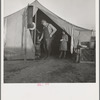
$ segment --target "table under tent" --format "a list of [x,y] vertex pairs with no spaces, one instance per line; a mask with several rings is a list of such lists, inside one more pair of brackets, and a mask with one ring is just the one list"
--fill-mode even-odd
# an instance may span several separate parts
[[[75,47],[76,49],[79,42],[81,43],[86,42],[90,42],[91,37],[93,32],[93,30],[91,30],[79,27],[68,22],[64,20],[55,14],[50,11],[39,3],[38,1],[35,1],[26,7],[15,13],[4,18],[4,41],[5,39],[4,45],[5,57],[8,59],[12,59],[10,60],[17,59],[35,59],[35,55],[36,51],[35,46],[36,48],[37,34],[38,34],[37,29],[40,31],[41,34],[42,30],[41,20],[44,19],[49,23],[50,23],[57,28],[57,32],[55,33],[53,37],[52,48],[52,55],[55,56],[59,55],[59,52],[60,40],[62,36],[62,30],[63,30],[67,33],[68,37],[68,54],[73,55]],[[36,25],[36,28],[33,33],[34,34],[30,34],[30,32],[28,28],[27,28],[27,10],[29,6],[33,7],[33,10],[29,12],[28,13],[32,13],[33,14],[32,19],[33,23],[34,21]]]

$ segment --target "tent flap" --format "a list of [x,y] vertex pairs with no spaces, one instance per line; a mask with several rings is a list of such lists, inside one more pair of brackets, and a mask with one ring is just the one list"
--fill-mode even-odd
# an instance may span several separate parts
[[[33,59],[35,56],[35,49],[31,35],[28,29],[27,28],[27,15],[26,13],[27,7],[24,8],[17,12],[4,18],[4,39],[5,43],[4,48],[8,55],[9,54],[13,53],[16,54],[14,53],[21,55],[21,54],[26,55],[28,59],[31,58]],[[77,44],[78,39],[80,42],[89,41],[90,41],[90,39],[92,32],[91,30],[85,29],[74,25],[64,20],[53,13],[40,4],[38,1],[36,1],[30,4],[33,5],[33,16],[35,15],[39,8],[44,14],[45,14],[60,27],[68,33],[71,37],[71,53],[73,52],[73,48],[75,48]],[[24,55],[23,57],[25,57]]]

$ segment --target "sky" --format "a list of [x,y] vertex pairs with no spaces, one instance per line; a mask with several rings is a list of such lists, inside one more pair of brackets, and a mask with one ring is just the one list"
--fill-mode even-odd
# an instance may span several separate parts
[[[94,29],[95,31],[95,1],[97,0],[38,0],[42,5],[60,17],[69,22],[75,25],[85,28],[90,29]],[[34,1],[35,0],[4,0],[4,16],[10,15],[11,14],[23,8]]]

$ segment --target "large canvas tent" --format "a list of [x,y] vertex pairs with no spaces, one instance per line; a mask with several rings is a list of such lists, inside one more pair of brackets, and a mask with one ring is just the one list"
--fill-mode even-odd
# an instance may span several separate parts
[[[12,59],[24,59],[22,58],[30,59],[34,59],[35,57],[35,44],[28,28],[27,27],[27,6],[19,11],[12,14],[4,18],[4,46],[5,56]],[[33,6],[33,20],[35,21],[36,25],[36,27],[40,27],[39,24],[41,19],[44,18],[42,19],[48,18],[45,20],[47,20],[51,23],[59,30],[64,30],[68,34],[70,42],[69,44],[70,46],[70,52],[73,53],[73,47],[74,49],[77,45],[78,41],[82,42],[86,42],[90,41],[91,36],[93,31],[88,29],[82,28],[72,24],[64,20],[53,13],[43,6],[42,6],[37,0],[30,4]],[[36,30],[34,33],[34,40],[36,36]],[[56,34],[62,31],[58,31],[55,35],[58,35]],[[56,43],[55,45],[57,45]]]

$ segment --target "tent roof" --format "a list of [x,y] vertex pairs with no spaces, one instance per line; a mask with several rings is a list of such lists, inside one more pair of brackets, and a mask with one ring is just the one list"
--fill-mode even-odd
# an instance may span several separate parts
[[[58,25],[64,30],[68,32],[68,31],[70,31],[72,31],[68,29],[71,29],[72,27],[76,30],[81,31],[92,31],[92,30],[80,27],[68,22],[68,21],[65,20],[61,18],[46,8],[42,5],[36,0],[34,2],[29,5],[31,5],[35,6],[38,10],[39,9],[49,17]],[[19,12],[23,12],[26,7],[12,14],[5,17],[5,18],[8,17],[9,17],[14,14]],[[72,32],[69,32],[70,33]],[[72,34],[70,34],[70,35],[71,35]]]

